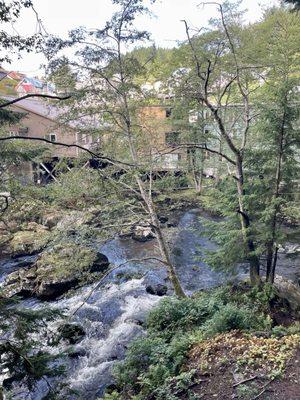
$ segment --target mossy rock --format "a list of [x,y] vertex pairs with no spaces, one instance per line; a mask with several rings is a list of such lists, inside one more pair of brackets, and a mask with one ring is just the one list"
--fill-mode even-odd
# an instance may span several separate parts
[[47,244],[49,239],[49,235],[47,231],[42,229],[37,231],[31,231],[23,230],[25,231],[20,231],[14,234],[9,244],[10,250],[13,256],[15,257],[35,254],[42,250]]
[[46,277],[52,277],[57,279],[62,278],[67,278],[76,275],[77,277],[86,272],[90,272],[90,270],[96,261],[98,256],[96,251],[89,247],[70,242],[59,244],[49,250],[43,253],[37,262],[38,274],[41,278]]
[[90,280],[89,274],[93,272],[99,272],[103,273],[108,269],[109,263],[107,258],[103,255],[97,252],[92,248],[74,243],[63,243],[55,246],[49,251],[43,253],[36,263],[37,269],[37,278],[38,286],[35,292],[39,298],[52,299],[57,297],[86,280]]

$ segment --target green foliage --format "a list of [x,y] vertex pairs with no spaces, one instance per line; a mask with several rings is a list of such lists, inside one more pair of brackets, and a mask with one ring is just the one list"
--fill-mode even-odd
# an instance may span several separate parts
[[105,193],[105,187],[104,187],[97,171],[89,169],[90,170],[73,168],[72,170],[66,173],[62,173],[58,178],[58,182],[55,182],[46,186],[44,190],[44,196],[52,205],[61,207],[62,208],[84,209],[89,203],[90,207],[94,202],[97,203],[97,198],[101,196]]
[[193,383],[194,371],[185,372],[184,366],[189,350],[194,343],[205,340],[220,333],[235,330],[239,330],[247,332],[271,330],[271,320],[266,314],[262,314],[259,310],[263,308],[265,299],[247,290],[239,288],[234,291],[231,287],[224,287],[200,294],[195,297],[181,300],[174,298],[163,299],[157,308],[151,312],[147,320],[147,336],[140,338],[133,342],[128,351],[125,360],[118,365],[115,372],[120,393],[107,394],[106,399],[131,399],[142,400],[154,395],[156,399],[165,400],[178,400],[181,393],[188,393],[188,389]]
[[257,330],[261,329],[262,330],[270,328],[270,319],[265,317],[264,315],[257,315],[251,308],[234,304],[227,304],[215,313],[211,319],[207,321],[203,328],[204,334],[209,337],[218,333],[227,332],[233,330],[241,330],[248,331],[257,329]]
[[[34,387],[37,381],[46,376],[50,377],[63,374],[63,367],[59,360],[63,355],[52,351],[50,352],[44,348],[56,345],[53,335],[48,332],[47,324],[55,319],[61,314],[57,311],[45,309],[41,311],[32,310],[24,308],[19,308],[17,300],[0,298],[0,329],[1,333],[0,344],[0,353],[2,362],[0,371],[6,374],[10,377],[12,382],[21,381],[30,389]],[[7,388],[11,385],[7,382]]]

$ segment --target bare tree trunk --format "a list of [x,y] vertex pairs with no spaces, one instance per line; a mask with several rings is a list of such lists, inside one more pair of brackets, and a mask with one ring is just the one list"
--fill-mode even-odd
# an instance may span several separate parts
[[[158,217],[155,209],[153,204],[151,191],[147,194],[144,183],[140,177],[139,172],[135,173],[135,178],[138,185],[141,196],[144,202],[149,214],[151,222],[155,230],[157,235],[157,239],[159,246],[160,252],[164,262],[168,270],[169,278],[174,288],[175,294],[179,297],[186,297],[177,275],[175,268],[171,260],[170,251],[163,235]],[[133,141],[132,135],[132,131],[131,118],[128,105],[126,93],[123,98],[125,109],[125,116],[126,130],[129,146],[130,153],[133,161],[136,166],[138,165],[138,156],[135,145]]]
[[191,159],[192,171],[194,183],[195,188],[196,192],[200,194],[202,192],[203,172],[203,150],[200,150],[201,154],[200,159],[201,164],[200,166],[200,170],[198,170],[196,160],[196,154],[193,152],[191,155]]
[[168,270],[169,278],[174,288],[175,294],[179,297],[186,297],[179,280],[171,259],[170,255],[170,251],[168,246],[163,235],[159,220],[152,201],[151,197],[147,195],[142,181],[138,175],[136,175],[136,179],[140,190],[141,195],[146,206],[149,212],[150,219],[153,226],[156,232],[160,251],[162,257]]

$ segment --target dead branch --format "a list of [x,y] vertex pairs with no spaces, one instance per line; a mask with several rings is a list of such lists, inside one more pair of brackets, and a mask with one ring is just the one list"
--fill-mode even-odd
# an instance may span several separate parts
[[233,387],[236,387],[240,385],[253,380],[259,378],[258,374],[257,376],[256,374],[255,376],[248,378],[234,384]]

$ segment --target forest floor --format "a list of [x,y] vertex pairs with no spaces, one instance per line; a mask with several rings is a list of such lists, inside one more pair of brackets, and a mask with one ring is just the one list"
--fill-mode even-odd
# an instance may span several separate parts
[[[261,357],[262,350],[271,357],[279,357],[280,352],[279,348],[281,339],[268,339],[252,337],[242,337],[240,333],[231,332],[220,336],[193,348],[187,363],[187,367],[196,369],[195,382],[188,392],[183,393],[180,399],[184,400],[193,399],[209,400],[213,399],[222,400],[240,399],[247,400],[261,399],[262,400],[299,400],[300,396],[300,343],[291,354],[284,371],[277,377],[268,374],[266,370],[268,361],[263,359],[256,364],[243,368],[237,363],[248,355],[243,345],[252,351],[252,358]],[[211,361],[209,371],[203,373],[199,367],[203,361],[203,354],[205,345],[209,350],[209,357]],[[269,365],[273,363],[274,360],[270,360]],[[239,342],[244,342],[242,347]]]

